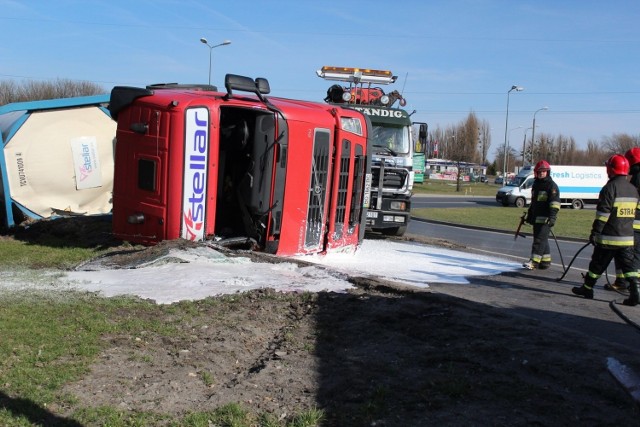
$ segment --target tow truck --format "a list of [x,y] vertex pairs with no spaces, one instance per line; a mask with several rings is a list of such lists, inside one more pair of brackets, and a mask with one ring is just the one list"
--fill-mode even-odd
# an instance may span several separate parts
[[[392,236],[402,236],[405,232],[410,219],[411,198],[414,180],[413,162],[414,146],[411,117],[404,109],[393,107],[396,102],[402,107],[406,106],[406,99],[396,89],[387,93],[379,86],[395,83],[397,78],[391,71],[359,68],[324,66],[316,72],[317,76],[329,81],[336,81],[342,83],[330,86],[324,101],[331,104],[345,106],[364,113],[371,122],[372,158],[371,170],[372,174],[371,191],[371,203],[368,207],[366,226],[367,230],[381,233]],[[426,136],[426,130],[418,133]]]

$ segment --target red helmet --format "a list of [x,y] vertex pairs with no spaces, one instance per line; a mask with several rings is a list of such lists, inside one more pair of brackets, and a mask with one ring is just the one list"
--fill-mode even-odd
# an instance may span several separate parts
[[623,156],[619,154],[615,154],[608,159],[606,163],[607,171],[609,178],[619,175],[628,175],[629,169],[629,161]]
[[550,164],[545,160],[539,160],[541,161],[537,162],[534,168],[534,174],[536,174],[536,176],[539,171],[550,171]]
[[625,156],[628,161],[630,166],[640,163],[640,148],[638,147],[634,147],[630,149],[625,153]]

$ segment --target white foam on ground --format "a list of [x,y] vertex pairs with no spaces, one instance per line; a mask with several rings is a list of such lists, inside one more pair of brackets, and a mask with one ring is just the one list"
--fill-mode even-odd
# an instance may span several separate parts
[[[135,269],[106,269],[94,271],[57,272],[34,270],[23,272],[0,271],[0,289],[11,290],[41,289],[62,290],[73,289],[82,291],[97,292],[106,297],[121,295],[133,295],[165,304],[185,300],[196,300],[218,295],[229,294],[262,288],[272,288],[278,291],[343,292],[353,286],[345,280],[346,274],[380,276],[407,284],[424,288],[431,282],[462,284],[468,283],[467,277],[481,275],[492,275],[521,268],[519,264],[495,258],[419,244],[378,240],[365,240],[361,248],[354,254],[338,254],[303,256],[296,258],[320,265],[301,267],[294,262],[272,263],[253,262],[247,258],[227,257],[206,246],[184,250],[173,250],[167,255]],[[329,267],[333,273],[322,267]]]
[[466,277],[482,275],[494,275],[506,271],[513,271],[521,268],[520,264],[492,257],[414,243],[378,240],[365,240],[359,250],[354,254],[329,254],[324,256],[318,255],[298,258],[333,268],[339,271],[380,276],[416,286],[425,287],[430,282],[468,284]]

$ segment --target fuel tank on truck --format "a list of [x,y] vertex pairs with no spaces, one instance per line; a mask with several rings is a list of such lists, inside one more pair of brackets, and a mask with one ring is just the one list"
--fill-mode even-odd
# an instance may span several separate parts
[[69,215],[89,215],[110,213],[113,183],[116,124],[111,118],[106,106],[109,101],[109,94],[93,96],[14,103],[0,107],[0,141],[3,147],[0,151],[1,193],[3,208],[0,212],[5,226],[10,228],[26,219],[38,219]]

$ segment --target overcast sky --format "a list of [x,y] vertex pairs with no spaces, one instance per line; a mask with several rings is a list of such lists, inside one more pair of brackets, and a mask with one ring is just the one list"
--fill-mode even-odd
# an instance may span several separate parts
[[[640,24],[640,1],[545,0],[337,1],[119,0],[101,1],[83,0],[0,0],[0,80],[49,81],[58,78],[96,82],[108,91],[115,85],[142,86],[158,82],[206,83],[209,77],[209,53],[213,53],[212,82],[221,88],[225,72],[269,79],[273,95],[322,101],[330,84],[317,77],[315,71],[324,65],[388,69],[399,77],[394,88],[403,92],[416,121],[426,121],[432,128],[456,125],[472,111],[492,128],[491,158],[499,145],[504,143],[505,126],[511,145],[519,147],[536,111],[546,106],[550,109],[536,113],[536,133],[574,137],[579,147],[617,133],[640,134]],[[199,41],[203,36],[213,45],[230,39],[231,44],[210,49]],[[522,86],[524,91],[507,94],[512,85]],[[509,104],[509,123],[505,124],[507,100]]]

